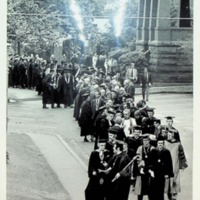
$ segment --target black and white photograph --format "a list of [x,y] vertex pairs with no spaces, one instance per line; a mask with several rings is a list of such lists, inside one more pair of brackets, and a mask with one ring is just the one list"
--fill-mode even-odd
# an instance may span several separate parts
[[195,0],[6,0],[6,58],[4,74],[6,80],[5,131],[5,176],[6,200],[190,200],[194,199],[194,142],[194,115],[194,99],[194,64],[194,54]]

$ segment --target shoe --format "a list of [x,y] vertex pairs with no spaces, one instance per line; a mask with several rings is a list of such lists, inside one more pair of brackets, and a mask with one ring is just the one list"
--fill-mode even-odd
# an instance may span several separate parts
[[84,138],[84,142],[88,142],[90,141],[86,138]]
[[48,107],[44,106],[43,105],[43,109],[48,109]]
[[61,106],[57,106],[57,108],[63,108]]

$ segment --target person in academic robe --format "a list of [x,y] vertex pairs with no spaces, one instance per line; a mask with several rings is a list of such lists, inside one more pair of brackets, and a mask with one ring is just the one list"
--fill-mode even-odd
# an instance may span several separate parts
[[141,126],[142,124],[142,120],[144,117],[148,117],[148,113],[147,110],[149,107],[147,106],[145,101],[144,100],[140,100],[140,101],[136,103],[136,108],[137,108],[135,112],[134,113],[135,118],[136,122],[136,124]]
[[130,160],[129,156],[128,156],[126,151],[124,151],[124,144],[120,142],[116,142],[114,145],[114,151],[116,155],[115,158],[114,162],[112,164],[107,170],[111,170],[109,172],[109,178],[111,182],[109,185],[107,193],[107,200],[128,200],[130,187],[130,182],[131,170],[130,166],[126,166],[129,164]]
[[86,142],[90,141],[87,138],[88,135],[90,135],[92,139],[93,138],[94,130],[94,125],[92,117],[92,113],[91,104],[90,100],[89,93],[86,93],[81,97],[85,98],[81,106],[81,109],[79,119],[79,126],[81,127],[81,131],[80,135],[81,137],[84,136],[84,141]]
[[128,145],[128,154],[131,159],[136,156],[136,154],[138,147],[142,145],[142,137],[140,136],[141,134],[141,127],[136,125],[137,126],[133,126],[132,129],[133,129],[130,133],[126,138],[126,142]]
[[43,75],[44,65],[40,63],[39,63],[36,68],[35,70],[36,84],[36,90],[38,93],[38,95],[41,95],[42,91],[42,83]]
[[18,68],[19,66],[19,82],[20,88],[25,88],[26,82],[26,68],[25,64],[24,59],[20,58],[20,62]]
[[142,138],[143,144],[144,145],[139,146],[136,153],[137,160],[135,161],[133,171],[133,175],[136,179],[134,194],[138,196],[138,200],[143,200],[143,196],[146,195],[148,195],[149,200],[155,200],[151,198],[151,190],[154,185],[155,172],[155,168],[157,152],[155,148],[156,147],[151,146],[150,144],[150,140],[148,135],[143,135],[143,140]]
[[183,170],[187,168],[188,166],[187,160],[185,154],[184,149],[181,143],[175,137],[175,133],[172,131],[168,131],[168,138],[165,142],[165,147],[170,151],[172,159],[173,169],[173,173],[174,175],[172,179],[170,180],[168,185],[166,185],[165,191],[168,195],[168,199],[171,200],[177,200],[178,194],[181,190],[180,177],[180,170]]
[[54,100],[57,105],[57,108],[61,108],[60,104],[62,103],[63,99],[62,93],[59,89],[59,84],[61,80],[62,74],[61,76],[62,69],[60,65],[57,65],[56,73],[55,78],[55,83],[56,85],[54,91]]
[[95,121],[94,128],[95,126],[95,142],[94,149],[98,148],[97,147],[98,140],[103,139],[108,140],[108,134],[109,128],[113,126],[114,123],[113,120],[115,112],[113,111],[107,111],[105,107],[104,106],[103,111],[100,112]]
[[155,167],[155,178],[154,185],[151,191],[150,190],[152,198],[156,200],[164,200],[164,194],[165,184],[166,180],[168,180],[173,177],[173,170],[172,159],[170,151],[166,148],[164,146],[165,142],[163,138],[164,137],[161,137],[157,138],[157,149],[156,147],[157,153],[157,161]]
[[140,85],[142,88],[142,96],[143,100],[144,100],[148,101],[149,99],[149,91],[152,84],[152,79],[151,72],[150,74],[148,70],[145,66],[144,71],[140,77]]
[[92,110],[93,118],[94,122],[96,118],[97,117],[99,108],[105,105],[105,102],[101,95],[99,90],[98,89],[95,93],[95,99],[92,100],[91,104]]
[[85,200],[105,200],[106,195],[107,179],[107,175],[101,171],[105,170],[108,165],[108,161],[110,158],[109,151],[105,150],[106,142],[105,140],[99,140],[98,143],[98,148],[91,153],[89,160],[88,171],[89,181],[87,186],[85,190]]
[[154,116],[154,108],[148,108],[147,111],[148,117],[144,117],[142,120],[142,126],[141,124],[142,128],[142,133],[145,134],[145,133],[154,134],[155,130],[154,122],[156,119]]
[[43,96],[42,103],[43,101],[43,109],[47,109],[49,107],[45,106],[50,103],[52,108],[54,108],[54,92],[55,84],[54,73],[54,69],[51,69],[49,74],[47,74],[44,78],[42,82]]
[[65,67],[64,72],[63,76],[60,78],[59,87],[59,91],[62,91],[63,95],[64,107],[67,108],[67,106],[72,107],[72,105],[74,100],[73,96],[74,97],[75,82],[74,77],[71,73],[71,69],[70,68],[66,68]]
[[80,81],[77,85],[78,89],[77,87],[78,92],[76,97],[75,100],[74,113],[74,117],[77,121],[80,115],[80,108],[83,102],[84,97],[83,99],[82,95],[89,92],[90,92],[90,85],[89,87],[90,80],[89,78],[85,78],[82,83],[82,81]]
[[181,142],[179,131],[175,128],[173,126],[173,118],[174,118],[176,117],[168,116],[164,118],[166,118],[166,120],[167,126],[165,127],[168,132],[169,130],[174,132],[174,136],[177,141]]
[[114,121],[114,125],[113,126],[110,130],[111,131],[114,133],[115,133],[116,137],[116,140],[121,141],[125,141],[126,137],[124,130],[124,128],[122,126],[122,118],[119,116],[117,116]]

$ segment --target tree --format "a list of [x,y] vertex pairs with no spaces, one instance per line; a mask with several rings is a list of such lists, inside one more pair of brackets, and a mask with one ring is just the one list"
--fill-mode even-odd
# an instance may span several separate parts
[[20,49],[21,45],[26,44],[26,48],[31,47],[34,54],[34,51],[38,53],[45,49],[49,50],[52,45],[56,42],[59,36],[58,32],[58,28],[65,23],[63,19],[56,15],[64,13],[63,5],[65,4],[63,0],[56,1],[56,0],[39,1],[31,0],[28,1],[24,0],[12,1],[14,0],[8,0],[8,21],[7,25],[8,35],[8,40],[18,46],[18,53],[20,53]]

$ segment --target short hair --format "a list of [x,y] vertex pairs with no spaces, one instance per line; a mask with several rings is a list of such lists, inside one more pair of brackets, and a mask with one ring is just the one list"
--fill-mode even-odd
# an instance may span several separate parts
[[115,144],[116,146],[116,150],[118,147],[120,151],[123,151],[123,145],[124,144],[117,142]]
[[123,114],[127,113],[130,114],[130,109],[125,109],[123,112]]
[[115,120],[115,124],[121,124],[122,122],[122,118],[119,116],[117,116]]

